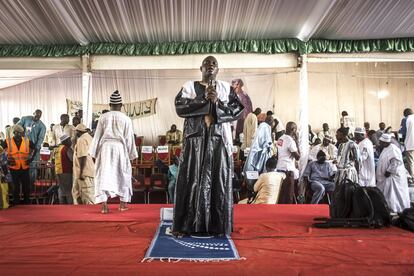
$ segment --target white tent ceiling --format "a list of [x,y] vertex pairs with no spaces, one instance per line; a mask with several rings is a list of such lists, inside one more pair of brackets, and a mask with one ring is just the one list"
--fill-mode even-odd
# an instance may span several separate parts
[[356,39],[414,37],[414,1],[408,0],[240,0],[31,0],[1,0],[0,5],[0,44],[87,44],[91,42],[111,42],[132,43],[155,42],[258,39],[297,38],[304,40],[312,38],[335,39]]
[[[16,44],[24,45],[76,44],[85,45],[92,43],[107,42],[130,43],[207,41],[224,40],[298,38],[304,41],[314,38],[329,39],[373,39],[407,37],[414,37],[414,1],[408,0],[237,0],[1,0],[0,5],[0,45]],[[4,72],[0,73],[0,88],[36,78],[36,71],[22,71]],[[43,76],[45,71],[39,71],[37,77]],[[0,63],[0,68],[8,68]]]

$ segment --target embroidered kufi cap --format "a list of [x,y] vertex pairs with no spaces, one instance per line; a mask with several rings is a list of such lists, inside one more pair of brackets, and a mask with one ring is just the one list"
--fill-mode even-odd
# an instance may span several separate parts
[[66,140],[71,138],[70,137],[70,136],[66,134],[64,134],[60,136],[60,139],[61,143]]
[[387,142],[391,142],[391,135],[386,133],[384,133],[384,135],[383,133],[379,139],[380,141]]
[[114,91],[110,97],[110,104],[122,104],[122,99],[120,94],[118,90]]
[[81,123],[77,125],[75,129],[77,131],[83,132],[87,132],[87,127],[83,124]]
[[354,133],[365,134],[366,132],[364,127],[356,127]]

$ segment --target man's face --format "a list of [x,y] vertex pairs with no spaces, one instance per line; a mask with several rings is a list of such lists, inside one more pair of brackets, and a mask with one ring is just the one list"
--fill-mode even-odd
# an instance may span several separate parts
[[20,139],[21,137],[22,139],[23,133],[23,132],[18,131],[14,131],[14,138]]
[[365,138],[364,135],[365,134],[358,133],[354,133],[355,140],[359,142],[363,140]]
[[80,119],[78,117],[74,117],[72,120],[72,123],[75,128],[80,122]]
[[344,137],[342,133],[343,132],[337,131],[336,134],[336,139],[339,141],[343,141]]
[[66,116],[62,116],[61,121],[62,124],[68,124],[69,122],[69,116],[68,115]]
[[329,129],[329,125],[327,124],[323,124],[323,129],[324,131],[328,131]]
[[171,128],[171,132],[175,132],[176,130],[176,125],[172,125]]
[[217,59],[212,56],[210,56],[204,59],[200,68],[201,71],[204,79],[215,79],[219,70]]
[[293,134],[297,132],[297,125],[294,123],[290,124],[287,128],[287,132]]
[[326,147],[330,144],[330,140],[326,139],[323,139],[323,146]]
[[323,164],[326,160],[326,155],[322,154],[321,154],[317,156],[317,162],[321,164]]
[[385,127],[385,123],[380,123],[379,126],[380,130],[384,130],[386,126]]
[[67,139],[63,141],[62,140],[62,144],[68,147],[71,147],[72,144],[71,139]]
[[364,128],[367,130],[371,129],[370,128],[370,124],[367,122],[365,123],[364,124]]
[[389,142],[379,141],[379,145],[381,148],[385,148],[389,146],[391,144]]
[[233,80],[232,82],[232,86],[235,90],[237,92],[241,91],[241,86],[239,80]]
[[33,121],[39,121],[42,115],[42,111],[38,110],[36,111],[35,111],[33,115],[34,117],[33,116]]

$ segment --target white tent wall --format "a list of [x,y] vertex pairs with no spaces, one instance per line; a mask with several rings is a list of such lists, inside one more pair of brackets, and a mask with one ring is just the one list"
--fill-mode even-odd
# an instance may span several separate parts
[[346,110],[352,118],[354,117],[357,126],[362,126],[365,121],[370,122],[372,129],[378,129],[379,122],[385,122],[387,126],[392,126],[393,130],[398,130],[402,116],[403,109],[407,107],[413,107],[414,99],[414,63],[394,63],[327,63],[309,64],[309,108],[310,123],[314,129],[320,129],[323,121],[334,127],[339,127],[340,112]]
[[[137,135],[144,136],[145,142],[147,144],[155,143],[158,135],[162,135],[170,128],[171,124],[176,124],[180,130],[183,126],[183,120],[176,115],[174,103],[175,97],[180,90],[182,85],[188,80],[200,80],[200,70],[124,70],[120,71],[99,71],[93,72],[93,103],[107,103],[110,93],[116,89],[120,91],[125,102],[134,102],[157,97],[156,114],[151,116],[135,119],[133,119],[134,130]],[[272,109],[274,100],[272,91],[274,91],[274,83],[273,78],[275,70],[265,70],[261,72],[252,70],[236,70],[222,69],[219,74],[219,79],[231,82],[233,78],[241,77],[246,84],[246,89],[252,99],[254,106],[259,106],[266,110]]]
[[[362,125],[364,121],[370,121],[372,129],[377,129],[378,123],[383,121],[397,131],[404,107],[413,107],[414,99],[414,63],[319,63],[308,65],[309,73],[309,122],[314,129],[320,129],[323,122],[328,122],[333,129],[339,127],[339,118],[341,110],[347,110],[351,117],[355,117],[356,125]],[[163,134],[174,122],[181,130],[183,120],[175,114],[174,99],[182,84],[187,80],[197,80],[201,77],[199,70],[136,70],[92,71],[93,103],[107,103],[109,95],[116,89],[120,90],[125,102],[133,102],[158,97],[156,115],[133,120],[135,134],[146,136],[146,143],[155,143],[157,135]],[[60,114],[67,112],[65,99],[82,100],[82,84],[80,71],[67,71],[0,90],[0,126],[3,131],[6,124],[10,124],[13,117],[32,114],[37,107],[43,110],[43,120],[47,126],[51,123],[58,123]],[[219,78],[228,82],[237,77],[242,78],[246,85],[246,89],[252,100],[254,108],[261,107],[263,111],[274,110],[283,122],[294,121],[299,122],[299,71],[295,69],[220,69]]]
[[[173,123],[181,129],[184,121],[175,114],[174,99],[186,80],[200,80],[200,70],[118,70],[116,71],[92,71],[93,103],[102,104],[107,104],[110,95],[116,88],[121,92],[124,102],[134,102],[157,97],[156,114],[144,118],[133,119],[134,132],[138,135],[145,136],[145,143],[151,144],[156,142],[157,136],[165,133]],[[60,114],[67,112],[66,99],[82,101],[82,83],[80,71],[67,71],[0,90],[0,126],[3,131],[6,125],[11,124],[12,117],[19,117],[32,114],[34,110],[40,108],[43,112],[42,121],[48,126],[52,123],[60,123]],[[242,78],[246,84],[247,91],[251,97],[254,106],[260,106],[264,111],[273,109],[274,97],[274,78],[276,70],[272,69],[262,69],[258,70],[250,69],[221,69],[219,76],[221,80],[230,81],[235,78]]]
[[33,80],[14,86],[0,90],[0,125],[3,132],[6,125],[12,124],[12,118],[30,115],[37,109],[42,109],[42,120],[48,128],[51,122],[60,122],[60,115],[67,112],[66,98],[81,100],[82,95],[82,91],[81,71],[73,71],[68,71],[55,74],[45,77]]

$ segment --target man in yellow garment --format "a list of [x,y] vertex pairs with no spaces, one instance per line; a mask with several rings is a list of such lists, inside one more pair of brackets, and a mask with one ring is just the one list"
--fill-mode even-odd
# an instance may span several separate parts
[[79,124],[76,128],[77,143],[74,148],[73,173],[74,180],[74,184],[72,190],[72,194],[74,201],[74,205],[81,204],[94,204],[95,200],[94,189],[95,189],[94,182],[95,171],[93,159],[88,153],[93,138],[88,132],[88,130],[84,124]]

